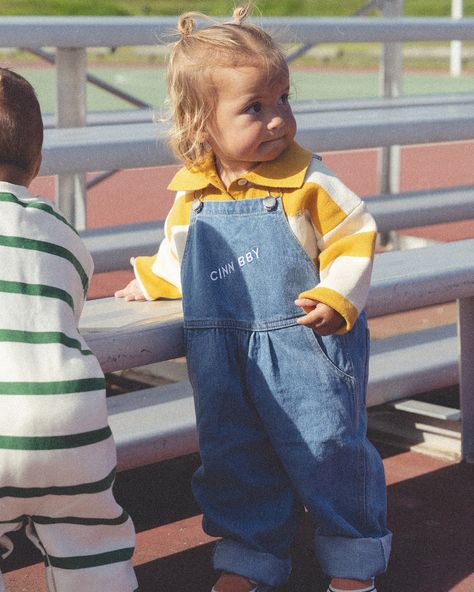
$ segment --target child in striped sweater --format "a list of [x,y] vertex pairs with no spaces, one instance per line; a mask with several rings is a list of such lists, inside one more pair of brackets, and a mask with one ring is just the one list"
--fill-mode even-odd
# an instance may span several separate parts
[[376,228],[363,203],[315,155],[295,143],[296,125],[289,102],[289,72],[281,51],[261,28],[244,22],[247,6],[236,9],[233,22],[196,29],[193,12],[179,18],[180,38],[172,48],[168,71],[168,84],[174,124],[170,143],[185,164],[168,187],[178,193],[165,224],[165,237],[156,256],[134,258],[135,279],[115,295],[130,300],[182,297],[189,376],[194,390],[202,465],[193,478],[193,490],[203,512],[206,533],[220,538],[213,555],[214,567],[221,573],[213,592],[262,592],[284,584],[291,570],[290,549],[305,507],[317,524],[315,549],[323,570],[330,576],[330,590],[375,591],[373,577],[386,569],[392,537],[386,526],[384,470],[379,455],[366,438],[365,390],[367,381],[368,333],[363,309],[369,288]]
[[[47,201],[33,196],[27,188],[40,168],[43,130],[40,108],[33,89],[25,79],[8,69],[0,68],[0,558],[6,557],[14,548],[6,533],[25,528],[26,534],[44,555],[48,592],[131,592],[139,589],[131,562],[135,537],[132,521],[115,500],[112,491],[116,462],[116,451],[108,421],[105,399],[105,380],[98,362],[79,333],[77,325],[93,268],[92,259],[75,230]],[[5,589],[0,573],[0,592]]]

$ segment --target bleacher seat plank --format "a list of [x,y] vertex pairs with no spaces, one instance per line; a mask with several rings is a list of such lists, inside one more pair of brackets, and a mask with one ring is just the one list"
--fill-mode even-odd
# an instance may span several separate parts
[[[337,150],[369,148],[402,144],[420,144],[460,140],[471,140],[474,136],[474,103],[470,101],[457,103],[414,105],[397,105],[393,99],[391,106],[364,110],[339,108],[321,114],[316,111],[295,112],[298,128],[296,139],[303,145],[316,152]],[[167,144],[167,125],[146,123],[137,123],[87,126],[80,128],[54,129],[45,130],[43,161],[40,174],[44,175],[167,165],[175,162]]]
[[116,442],[118,458],[118,469],[123,470],[145,465],[196,452],[198,447],[197,442],[193,396],[189,381],[180,382],[151,388],[107,398],[110,425]]

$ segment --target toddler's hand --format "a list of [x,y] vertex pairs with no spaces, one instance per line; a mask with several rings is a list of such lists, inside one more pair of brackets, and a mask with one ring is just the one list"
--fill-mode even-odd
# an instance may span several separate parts
[[136,279],[132,279],[126,287],[122,289],[115,292],[115,297],[119,298],[123,298],[127,301],[142,301],[146,300],[146,299]]
[[306,298],[295,300],[295,304],[303,308],[307,314],[297,319],[297,323],[310,327],[322,336],[327,336],[333,334],[343,327],[345,323],[344,318],[336,311],[327,305],[323,303]]
[[[141,289],[139,284],[136,279],[132,279],[126,287],[122,289],[115,292],[115,297],[119,298],[123,298],[127,301],[142,301],[146,300],[146,299]],[[130,260],[130,264],[134,267],[135,258],[131,256]]]

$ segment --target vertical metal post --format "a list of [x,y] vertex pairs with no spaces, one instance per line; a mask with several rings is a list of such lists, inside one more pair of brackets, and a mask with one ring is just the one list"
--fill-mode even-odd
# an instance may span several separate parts
[[[380,94],[385,97],[398,97],[402,92],[402,46],[400,42],[384,43],[380,68]],[[378,156],[378,168],[379,192],[385,194],[398,193],[400,189],[400,146],[381,147]],[[381,0],[380,7],[383,17],[401,17],[403,13],[403,0]],[[389,232],[380,237],[381,243],[386,245],[394,239],[393,233]]]
[[[58,48],[56,59],[57,87],[56,121],[57,127],[63,128],[84,126],[86,122],[86,91],[87,57],[85,48]],[[86,183],[84,174],[71,174],[60,174],[56,178],[56,204],[65,216],[79,231],[86,227]]]
[[[461,41],[457,40],[452,40],[450,46],[450,72],[451,76],[457,77],[461,75],[462,71],[462,50]],[[461,19],[463,15],[463,0],[451,0],[451,15],[453,19]]]
[[459,350],[459,377],[460,403],[462,427],[462,454],[466,461],[474,463],[474,337],[474,297],[458,300],[458,328]]

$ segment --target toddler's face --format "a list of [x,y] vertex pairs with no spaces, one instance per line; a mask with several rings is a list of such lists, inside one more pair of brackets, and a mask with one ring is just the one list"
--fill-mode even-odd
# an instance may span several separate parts
[[217,68],[213,74],[213,79],[217,89],[217,103],[215,113],[205,138],[210,144],[222,168],[228,172],[241,172],[249,169],[261,162],[274,160],[284,151],[293,140],[296,133],[296,123],[288,101],[289,81],[287,74],[282,74],[277,78],[269,78],[266,72],[254,66],[234,68]]

